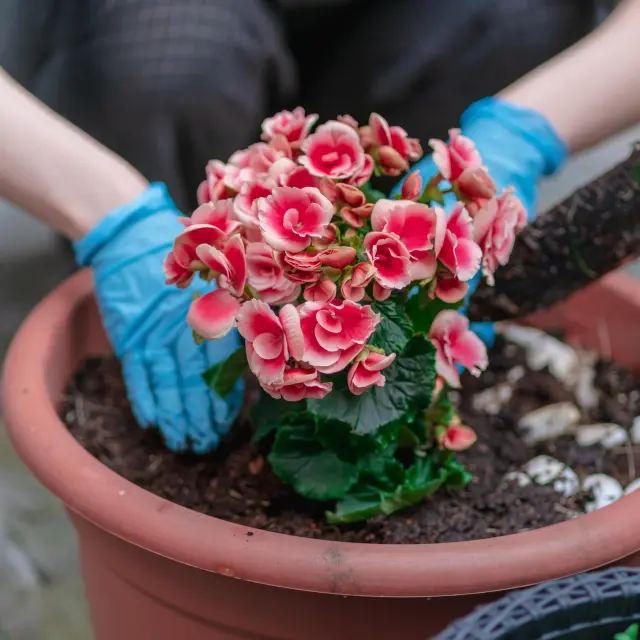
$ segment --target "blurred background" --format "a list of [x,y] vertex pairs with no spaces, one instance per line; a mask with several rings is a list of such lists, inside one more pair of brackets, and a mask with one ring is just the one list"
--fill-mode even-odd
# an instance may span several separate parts
[[[137,166],[149,179],[166,181],[177,203],[186,210],[194,204],[196,184],[203,178],[206,160],[227,155],[255,140],[261,120],[275,110],[300,104],[326,118],[347,112],[361,118],[373,109],[421,139],[445,135],[468,104],[501,88],[582,37],[603,18],[615,3],[579,0],[399,0],[197,0],[0,0],[0,65],[44,101]],[[15,457],[0,428],[0,640],[84,640],[91,639],[75,555],[75,538],[59,506],[37,485]],[[0,361],[21,321],[38,300],[75,269],[69,244],[49,229],[0,200]],[[640,125],[571,160],[560,174],[543,184],[538,205],[541,212],[625,157],[640,134]]]

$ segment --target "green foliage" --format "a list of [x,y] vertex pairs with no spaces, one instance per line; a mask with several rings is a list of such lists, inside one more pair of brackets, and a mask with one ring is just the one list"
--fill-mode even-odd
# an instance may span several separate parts
[[458,309],[463,305],[463,301],[456,303],[446,303],[437,298],[431,300],[427,288],[421,288],[417,293],[410,298],[405,306],[406,313],[412,322],[415,333],[428,333],[434,319],[440,311],[447,309]]
[[316,426],[312,416],[306,416],[297,424],[283,425],[278,429],[273,447],[268,458],[275,473],[303,496],[309,499],[322,501],[339,498],[345,495],[358,478],[358,470],[355,464],[341,460],[335,452],[323,445],[316,435]]
[[327,520],[333,524],[347,524],[380,515],[388,515],[400,509],[417,504],[434,493],[446,482],[447,470],[434,464],[433,456],[426,458],[417,458],[414,464],[400,474],[397,461],[387,467],[382,466],[377,469],[378,475],[364,474],[343,499],[338,502],[334,511],[326,514]]
[[225,398],[233,389],[237,381],[247,369],[247,361],[245,348],[241,347],[234,352],[224,361],[215,365],[207,370],[202,375],[207,385],[215,391],[220,397]]
[[280,399],[278,400],[273,398],[265,392],[261,392],[259,400],[253,407],[251,412],[251,416],[254,432],[252,440],[255,444],[263,439],[278,428],[281,424],[287,420],[295,419],[296,415],[304,413],[306,408],[304,402],[291,403]]
[[[455,412],[445,393],[433,405],[432,396],[435,380],[435,349],[425,334],[433,318],[443,308],[454,308],[460,305],[447,305],[431,300],[423,289],[407,307],[399,295],[372,304],[382,319],[368,344],[387,353],[397,353],[396,359],[384,372],[386,382],[383,387],[375,386],[358,397],[348,390],[346,371],[332,377],[333,391],[325,399],[294,403],[273,399],[264,392],[253,409],[254,443],[271,434],[275,436],[268,458],[275,473],[304,498],[320,501],[336,501],[326,515],[330,523],[344,524],[391,513],[417,504],[442,487],[457,489],[466,485],[472,476],[456,461],[452,453],[440,451],[434,444],[434,427],[449,423]],[[215,381],[221,378],[223,371],[216,373]]]
[[614,640],[638,640],[640,631],[640,624],[635,623],[628,627],[624,632],[616,634],[614,637]]
[[365,195],[367,202],[374,203],[381,199],[388,198],[382,191],[377,190],[372,187],[370,182],[368,182],[360,188]]
[[429,406],[435,379],[435,350],[430,341],[423,336],[418,336],[411,339],[403,352],[385,372],[386,382],[384,387],[374,387],[360,396],[354,396],[348,389],[345,375],[337,377],[332,393],[322,400],[308,400],[309,411],[324,419],[338,420],[349,424],[357,434],[369,434],[392,422],[410,417]]
[[402,304],[397,296],[384,301],[375,303],[373,309],[381,315],[381,320],[374,334],[368,343],[383,349],[386,354],[395,353],[402,353],[413,334],[413,324],[405,312]]

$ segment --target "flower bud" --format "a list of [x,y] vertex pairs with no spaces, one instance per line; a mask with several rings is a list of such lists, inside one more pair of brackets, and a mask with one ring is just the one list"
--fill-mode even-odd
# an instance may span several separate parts
[[401,193],[403,199],[416,201],[420,198],[422,191],[422,179],[417,170],[410,173],[402,184]]

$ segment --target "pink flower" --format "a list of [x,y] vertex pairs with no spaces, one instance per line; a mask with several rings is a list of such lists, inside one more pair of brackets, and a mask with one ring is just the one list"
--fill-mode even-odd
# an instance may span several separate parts
[[[391,234],[398,238],[409,252],[411,259],[411,280],[421,280],[431,278],[435,273],[437,263],[436,258],[440,252],[445,235],[446,223],[446,216],[443,210],[438,207],[431,208],[424,204],[406,200],[397,201],[382,199],[375,204],[372,215],[371,220],[373,230]],[[385,286],[391,286],[383,282],[378,278],[379,282]]]
[[194,273],[195,272],[180,265],[176,260],[173,251],[170,251],[165,258],[163,262],[163,269],[165,277],[165,282],[167,285],[171,285],[175,284],[178,288],[186,288],[192,281]]
[[486,348],[480,338],[469,330],[469,319],[453,310],[443,310],[434,319],[428,335],[436,349],[436,373],[441,376],[453,387],[460,387],[460,378],[456,365],[460,365],[469,370],[472,375],[477,376],[485,369],[488,363]]
[[477,437],[474,431],[468,426],[461,424],[450,424],[438,437],[439,448],[457,452],[465,450],[471,447],[476,442]]
[[355,395],[361,395],[373,386],[384,386],[387,378],[380,372],[388,367],[395,359],[396,354],[384,355],[364,348],[350,367],[347,377],[348,389]]
[[224,337],[236,324],[241,307],[240,302],[228,291],[224,289],[217,289],[197,298],[192,302],[187,315],[187,323],[197,335],[206,340],[214,340]]
[[299,307],[301,327],[304,338],[304,360],[322,373],[334,373],[342,370],[355,358],[374,331],[381,318],[368,306],[362,306],[349,301],[335,301],[331,303],[306,302]]
[[286,155],[286,151],[282,147],[278,148],[262,142],[252,144],[252,145],[246,149],[235,153],[229,159],[228,163],[241,169],[250,169],[257,174],[263,174],[267,173],[272,164]]
[[261,198],[268,197],[272,193],[274,185],[267,181],[256,181],[244,183],[240,189],[240,193],[233,199],[233,206],[234,212],[238,219],[244,224],[249,227],[257,228],[259,224],[257,213],[257,201]]
[[402,155],[390,146],[381,146],[378,151],[378,161],[384,175],[391,176],[398,176],[407,170],[409,166],[407,161],[402,156]]
[[347,125],[351,127],[355,130],[359,129],[358,128],[358,122],[352,116],[348,114],[340,115],[337,118],[338,121]]
[[394,150],[403,161],[409,161],[414,162],[420,159],[423,154],[422,149],[417,139],[408,138],[407,132],[402,128],[398,126],[389,126],[386,120],[378,114],[372,113],[369,120],[369,125],[372,138],[374,145],[381,147],[388,147]]
[[482,167],[482,159],[473,141],[462,135],[459,129],[452,129],[449,131],[450,139],[448,144],[436,139],[430,139],[429,144],[433,150],[432,158],[435,164],[443,178],[451,182],[458,180],[465,169]]
[[283,252],[274,252],[274,256],[278,264],[288,273],[293,270],[298,271],[310,272],[317,271],[322,267],[319,257],[319,251],[311,250],[297,253]]
[[338,269],[343,269],[349,265],[356,257],[356,251],[353,247],[345,246],[339,246],[337,247],[329,248],[322,251],[317,255],[322,265],[332,267]]
[[364,162],[361,168],[355,172],[348,180],[348,183],[355,186],[361,186],[368,182],[374,170],[375,162],[372,156],[366,153],[364,157]]
[[300,292],[300,286],[286,278],[283,270],[276,262],[273,255],[273,250],[265,243],[250,243],[247,247],[246,252],[248,275],[248,283],[264,302],[270,305],[281,305],[296,300]]
[[245,339],[248,363],[251,370],[262,384],[281,384],[284,380],[285,365],[290,358],[302,360],[304,344],[298,311],[290,304],[283,306],[278,317],[264,301],[254,299],[243,304],[238,315],[238,331]]
[[201,263],[215,273],[218,279],[218,283],[221,288],[227,289],[236,296],[242,296],[244,291],[247,278],[247,264],[244,245],[242,239],[239,235],[233,235],[224,245],[222,249],[203,244],[196,247],[196,253]]
[[418,170],[416,170],[408,175],[404,181],[401,188],[401,192],[403,200],[411,200],[415,201],[419,199],[422,194],[422,188],[423,182]]
[[451,303],[456,303],[464,299],[469,289],[469,283],[460,281],[458,278],[450,276],[438,276],[434,293],[436,297],[444,302]]
[[202,244],[217,247],[221,247],[226,238],[225,234],[217,227],[201,224],[194,224],[184,229],[175,239],[173,249],[173,257],[177,264],[186,269],[197,270],[202,266],[196,253],[197,247]]
[[317,249],[322,250],[327,248],[336,241],[338,235],[338,231],[336,226],[331,222],[325,229],[322,237],[318,238],[313,238],[312,242],[312,246]]
[[334,213],[334,208],[330,201],[322,195],[318,189],[309,187],[302,189],[286,187],[279,187],[274,189],[269,197],[260,199],[257,205],[259,222],[265,241],[275,249],[283,251],[298,252],[307,248],[311,243],[312,238],[321,238]]
[[402,289],[412,281],[411,268],[411,256],[404,244],[394,235],[381,232],[370,232],[365,237],[364,242],[367,258],[376,270],[375,279],[382,286],[389,289]]
[[274,162],[269,169],[268,174],[277,186],[283,186],[299,188],[310,187],[318,187],[318,180],[309,173],[307,169],[301,166],[289,158],[283,157]]
[[296,402],[306,398],[323,399],[332,389],[332,383],[325,383],[321,382],[318,372],[314,369],[306,369],[298,367],[287,367],[284,372],[283,382],[278,384],[263,384],[262,388],[275,399],[283,399],[290,402]]
[[322,177],[327,176],[333,179],[346,179],[358,174],[363,170],[366,161],[365,154],[356,131],[348,125],[335,121],[329,121],[321,126],[303,142],[302,149],[305,154],[299,158],[299,162],[308,169],[311,174]]
[[227,167],[223,162],[216,160],[208,161],[206,168],[206,179],[200,183],[197,192],[197,199],[199,204],[202,204],[230,197],[233,195],[225,181],[228,172]]
[[482,250],[473,240],[473,223],[471,218],[462,202],[457,202],[450,213],[442,246],[438,258],[443,265],[457,278],[461,281],[468,281],[479,271],[482,254]]
[[288,111],[280,111],[270,118],[266,118],[262,124],[263,133],[261,138],[268,140],[276,135],[283,135],[289,143],[299,143],[306,138],[318,118],[318,114],[305,115],[305,110],[301,107],[297,107],[292,112]]
[[234,219],[233,204],[233,200],[229,199],[225,199],[214,202],[207,202],[199,206],[190,217],[182,217],[178,219],[186,228],[196,224],[213,226],[219,228],[226,236],[230,236],[238,230],[240,226],[238,220]]
[[485,167],[480,166],[465,169],[460,176],[458,180],[458,188],[460,193],[463,198],[471,200],[479,200],[477,199],[487,200],[495,196],[497,192],[497,185],[489,175]]
[[392,289],[387,288],[381,285],[376,281],[373,286],[373,295],[375,300],[379,301],[383,301],[389,298],[392,292]]
[[341,286],[341,291],[345,300],[349,300],[353,302],[360,302],[364,297],[366,288],[374,277],[376,272],[375,267],[368,263],[361,263],[356,265],[350,273],[344,279]]
[[315,302],[328,303],[333,301],[337,292],[337,286],[333,281],[326,279],[321,279],[316,282],[311,284],[306,287],[303,294],[306,301],[311,301]]
[[515,237],[527,224],[527,213],[519,199],[513,195],[513,189],[505,189],[499,197],[491,199],[476,215],[474,219],[474,239],[480,246],[483,252],[482,261],[482,271],[491,285],[494,281],[493,275],[498,266],[507,264],[515,242]]

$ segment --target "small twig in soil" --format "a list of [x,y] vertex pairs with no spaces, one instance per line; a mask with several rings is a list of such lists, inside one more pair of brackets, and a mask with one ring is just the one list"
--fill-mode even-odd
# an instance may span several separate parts
[[640,183],[638,179],[638,168],[640,164],[640,143],[636,143],[631,156],[600,177],[579,189],[569,197],[538,218],[520,233],[508,264],[496,272],[494,288],[482,283],[471,298],[468,315],[474,321],[498,321],[518,318],[548,307],[558,302],[640,254]]

